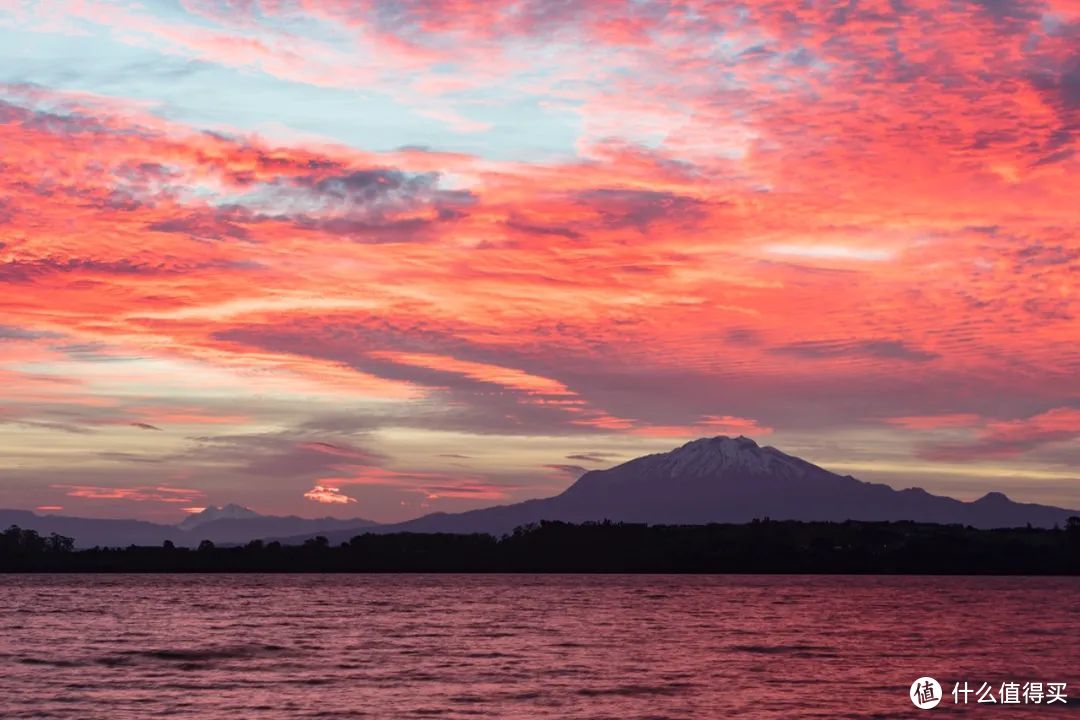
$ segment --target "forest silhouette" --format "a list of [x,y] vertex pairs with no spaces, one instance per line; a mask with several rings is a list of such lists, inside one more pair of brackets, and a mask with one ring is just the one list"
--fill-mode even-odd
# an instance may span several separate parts
[[1064,529],[1023,528],[980,530],[969,527],[902,522],[808,522],[757,520],[751,523],[672,526],[604,522],[577,524],[546,521],[520,528],[500,538],[484,534],[365,533],[334,547],[321,535],[296,546],[255,540],[243,546],[219,547],[206,540],[196,549],[180,548],[167,541],[160,547],[95,548],[75,551],[73,540],[55,534],[49,537],[13,526],[0,535],[0,572],[635,572],[984,574],[1080,574],[1080,517],[1071,517]]

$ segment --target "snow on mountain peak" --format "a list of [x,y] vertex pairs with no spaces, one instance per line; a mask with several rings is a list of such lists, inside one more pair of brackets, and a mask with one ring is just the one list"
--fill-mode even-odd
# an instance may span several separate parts
[[744,436],[730,437],[721,435],[713,437],[700,438],[689,442],[670,452],[679,453],[684,451],[699,452],[712,452],[730,456],[742,452],[762,451],[761,447],[753,440]]
[[762,447],[748,437],[715,436],[694,440],[668,452],[644,456],[606,470],[588,472],[562,494],[563,501],[591,497],[597,502],[610,502],[610,498],[655,497],[673,498],[701,493],[714,493],[723,488],[741,488],[740,493],[756,487],[777,487],[814,481],[832,483],[840,478],[810,463],[768,446]]
[[245,519],[261,517],[258,513],[237,504],[230,503],[220,507],[214,506],[208,506],[200,512],[192,514],[183,520],[178,526],[185,530],[194,528],[209,522],[228,519]]
[[692,441],[668,453],[658,456],[673,473],[698,475],[713,474],[722,470],[737,469],[754,472],[763,472],[769,470],[784,460],[795,460],[771,448],[763,448],[751,439],[743,436],[734,437],[716,436]]
[[646,456],[606,472],[610,480],[624,474],[624,469],[641,478],[713,478],[723,476],[731,478],[757,476],[792,480],[805,477],[809,472],[825,472],[809,463],[768,446],[761,447],[752,439],[742,436],[735,437],[717,436],[693,440],[669,452]]

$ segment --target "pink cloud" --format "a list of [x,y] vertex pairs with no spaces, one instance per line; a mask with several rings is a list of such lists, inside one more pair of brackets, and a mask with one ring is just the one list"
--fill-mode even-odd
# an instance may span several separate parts
[[121,500],[139,502],[181,503],[186,504],[204,496],[203,492],[199,490],[161,486],[115,487],[82,485],[54,484],[49,487],[68,491],[64,494],[73,497],[95,500]]
[[930,459],[947,460],[968,460],[973,459],[1017,456],[1049,443],[1068,441],[1080,438],[1080,409],[1060,407],[1026,418],[1012,420],[987,422],[978,432],[978,437],[970,443],[945,443],[930,445],[922,449],[921,455]]

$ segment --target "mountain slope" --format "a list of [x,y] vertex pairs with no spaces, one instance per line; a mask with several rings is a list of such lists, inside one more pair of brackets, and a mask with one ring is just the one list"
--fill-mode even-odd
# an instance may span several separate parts
[[[898,491],[886,485],[860,481],[850,476],[842,476],[770,447],[761,447],[749,438],[716,437],[695,440],[669,452],[641,457],[609,469],[588,472],[562,494],[550,498],[453,514],[436,513],[402,523],[380,526],[374,532],[487,532],[501,535],[520,525],[545,519],[578,522],[607,519],[655,524],[741,523],[764,517],[805,521],[898,520],[969,525],[980,528],[1063,525],[1069,516],[1080,512],[1047,506],[1016,503],[999,493],[991,493],[973,502],[964,502],[915,488]],[[331,543],[347,540],[350,532],[328,534]]]

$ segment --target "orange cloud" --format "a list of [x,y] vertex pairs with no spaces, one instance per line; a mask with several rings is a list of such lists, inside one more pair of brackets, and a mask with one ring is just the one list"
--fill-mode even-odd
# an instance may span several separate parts
[[158,424],[243,424],[249,421],[248,417],[241,415],[212,415],[202,412],[196,408],[135,407],[130,407],[128,411],[147,418]]

